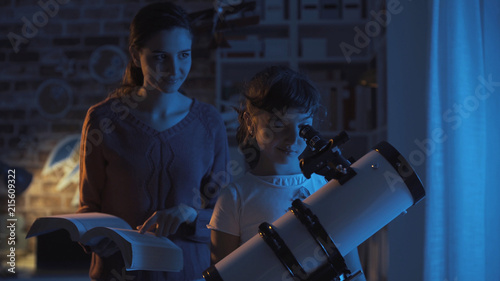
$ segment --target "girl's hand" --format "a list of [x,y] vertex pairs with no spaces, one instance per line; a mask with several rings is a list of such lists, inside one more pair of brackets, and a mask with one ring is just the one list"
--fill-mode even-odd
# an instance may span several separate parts
[[180,225],[185,222],[185,223],[189,224],[195,221],[198,215],[195,209],[184,204],[179,204],[181,205],[168,209],[156,211],[150,218],[148,218],[142,226],[138,227],[139,232],[142,234],[149,230],[153,231],[155,228],[155,234],[157,237],[164,236],[166,237],[172,234],[176,233]]

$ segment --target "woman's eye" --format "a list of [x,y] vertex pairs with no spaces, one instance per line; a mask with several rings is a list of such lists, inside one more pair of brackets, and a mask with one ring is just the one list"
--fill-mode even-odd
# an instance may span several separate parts
[[167,56],[166,54],[158,54],[160,55],[156,55],[154,58],[157,60],[164,60],[168,57]]
[[189,57],[190,57],[190,53],[188,52],[184,52],[186,53],[181,53],[180,56],[180,58],[185,59]]

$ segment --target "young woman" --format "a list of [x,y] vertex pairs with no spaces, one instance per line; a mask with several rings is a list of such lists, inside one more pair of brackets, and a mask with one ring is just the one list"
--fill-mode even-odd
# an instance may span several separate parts
[[[131,23],[129,45],[131,60],[124,76],[122,86],[111,93],[109,98],[89,109],[83,127],[80,158],[80,189],[81,197],[79,212],[102,212],[119,216],[141,232],[154,231],[157,236],[166,236],[183,249],[184,259],[184,270],[178,273],[165,272],[135,271],[126,272],[127,280],[192,280],[201,278],[201,272],[210,265],[210,231],[205,228],[212,214],[219,186],[225,184],[226,166],[228,159],[227,139],[223,121],[214,107],[183,95],[179,89],[190,71],[192,35],[189,17],[183,9],[171,3],[154,3],[141,9]],[[124,266],[120,253],[110,245],[103,244],[93,249],[90,277],[94,280],[114,280],[121,278]]]
[[[286,67],[274,66],[259,72],[250,82],[245,95],[246,100],[244,108],[240,110],[240,124],[237,135],[240,150],[242,151],[250,168],[249,172],[222,190],[211,220],[208,227],[212,230],[211,241],[212,245],[211,256],[212,263],[216,263],[258,233],[258,226],[263,222],[273,222],[287,212],[293,200],[305,198],[327,183],[324,177],[314,174],[308,179],[301,173],[298,157],[306,147],[306,143],[299,135],[299,131],[303,125],[312,125],[314,115],[319,107],[320,95],[316,89],[306,77]],[[357,249],[346,256],[346,264],[354,272],[361,270]]]

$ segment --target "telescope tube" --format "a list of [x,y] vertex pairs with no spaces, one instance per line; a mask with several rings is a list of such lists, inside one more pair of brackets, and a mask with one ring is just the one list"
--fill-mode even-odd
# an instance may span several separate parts
[[[410,207],[420,201],[425,195],[425,191],[421,182],[414,170],[401,154],[391,145],[386,142],[381,142],[371,151],[350,166],[358,173],[352,178],[341,185],[336,180],[332,180],[303,201],[304,205],[315,214],[342,256],[350,252]],[[262,238],[257,234],[230,254],[202,274],[206,281],[263,281],[294,280],[289,271]],[[309,232],[290,210],[281,217],[272,223],[273,231],[277,232],[288,248],[295,259],[306,272],[306,276],[300,276],[299,280],[305,280],[327,262],[327,258]]]

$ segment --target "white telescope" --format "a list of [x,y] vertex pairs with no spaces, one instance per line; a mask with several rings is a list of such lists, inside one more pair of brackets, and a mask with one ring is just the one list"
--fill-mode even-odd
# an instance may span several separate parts
[[259,226],[259,233],[223,259],[206,270],[203,275],[206,281],[274,281],[287,280],[300,281],[304,280],[311,281],[345,280],[354,277],[346,266],[343,257],[425,196],[423,185],[414,170],[399,152],[387,142],[380,142],[368,153],[352,164],[341,156],[338,146],[348,140],[347,134],[341,134],[330,140],[324,140],[311,126],[304,126],[299,134],[308,142],[308,148],[299,156],[302,171],[307,178],[314,172],[324,176],[329,182],[302,202],[296,199],[287,213],[271,224],[264,222]]

